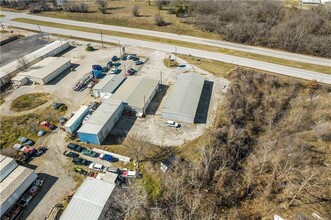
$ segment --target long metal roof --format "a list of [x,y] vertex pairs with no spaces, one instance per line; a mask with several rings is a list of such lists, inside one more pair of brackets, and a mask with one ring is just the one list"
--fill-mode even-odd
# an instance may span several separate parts
[[82,127],[77,131],[81,133],[98,134],[102,129],[105,125],[109,119],[120,106],[123,102],[119,100],[105,100],[97,109],[92,115],[82,126]]
[[[0,204],[2,204],[6,201],[7,201],[9,197],[13,195],[18,188],[31,176],[34,171],[31,169],[21,166],[19,166],[9,174],[0,184]],[[35,175],[34,173],[35,177],[37,177],[36,173]]]
[[18,166],[16,162],[13,158],[7,157],[3,155],[0,155],[0,182],[2,182],[14,169]]
[[84,105],[82,106],[81,106],[79,110],[65,123],[65,127],[71,127],[81,116],[81,115],[86,113],[88,109],[88,106]]
[[125,79],[125,77],[121,75],[106,75],[102,80],[93,87],[93,90],[100,90],[106,92],[113,93],[118,87]]
[[157,86],[158,85],[158,81],[153,79],[147,78],[140,76],[132,76],[127,79],[123,84],[115,93],[115,94],[110,97],[110,99],[115,100],[122,100],[132,106],[143,108],[145,103],[144,103],[150,96]]
[[37,63],[32,66],[24,71],[23,71],[17,74],[19,75],[22,76],[29,76],[42,79],[46,77],[50,74],[64,65],[69,62],[70,62],[70,59],[62,57],[48,57]]
[[87,177],[74,195],[60,218],[62,220],[87,220],[98,219],[104,207],[112,192],[116,184],[105,181],[97,179],[91,177]]
[[[68,42],[62,41],[64,42],[59,41],[55,41],[29,54],[24,56],[24,59],[26,63],[28,63],[36,61],[37,59],[41,59],[47,57],[49,53],[62,47],[61,51],[69,47],[69,46]],[[10,74],[18,69],[22,67],[22,65],[20,61],[18,60],[16,60],[0,68],[0,76],[2,77],[6,75]]]
[[182,74],[178,76],[168,97],[164,106],[163,105],[162,113],[171,113],[191,117],[195,117],[196,112],[200,98],[204,83],[204,77],[201,76],[195,73],[185,73],[187,74]]

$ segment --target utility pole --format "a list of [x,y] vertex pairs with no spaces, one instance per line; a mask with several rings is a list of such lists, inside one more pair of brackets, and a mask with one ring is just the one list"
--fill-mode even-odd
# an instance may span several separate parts
[[101,39],[102,47],[104,47],[103,40],[102,32],[100,28],[100,33]]
[[162,71],[160,71],[160,83],[162,86]]
[[[145,98],[145,94],[144,97],[144,105],[143,106],[145,106],[146,101]],[[145,116],[145,108],[143,107],[143,113]]]
[[50,42],[49,32],[48,34],[47,32],[48,41]]
[[122,50],[121,45],[119,40],[118,39],[119,44],[118,42],[120,53],[120,57],[122,57]]
[[1,22],[1,27],[4,32],[4,26],[2,20]]
[[175,47],[175,61],[177,61],[177,47]]
[[41,29],[39,25],[37,25],[40,32],[41,33],[42,33]]
[[59,35],[59,39],[61,43],[62,46],[62,40],[60,36]]

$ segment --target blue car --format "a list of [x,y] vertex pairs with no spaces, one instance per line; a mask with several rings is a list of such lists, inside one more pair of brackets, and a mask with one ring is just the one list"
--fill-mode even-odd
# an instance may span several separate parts
[[118,57],[117,56],[113,56],[112,59],[112,61],[117,61],[118,59]]
[[102,154],[98,157],[102,160],[103,160],[111,162],[111,160],[114,158],[110,155],[106,154]]

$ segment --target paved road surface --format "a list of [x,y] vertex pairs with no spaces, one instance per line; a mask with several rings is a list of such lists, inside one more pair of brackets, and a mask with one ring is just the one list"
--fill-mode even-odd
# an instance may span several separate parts
[[[247,67],[275,73],[292,77],[300,78],[308,80],[316,80],[322,83],[331,84],[331,75],[296,68],[269,63],[246,58],[239,57],[217,53],[194,49],[183,47],[176,47],[177,53],[186,55],[190,54],[198,57],[205,58]],[[120,40],[122,44],[133,45],[148,48],[160,50],[167,52],[174,52],[176,46],[172,46],[165,44],[132,39],[120,37],[113,37],[108,35],[104,35],[102,39],[106,42],[116,42],[116,43]],[[89,39],[96,40],[100,40],[100,35],[81,31],[77,31],[65,29],[42,26],[42,30],[49,33],[53,34],[57,34],[70,35],[74,37],[84,38]],[[8,22],[5,18],[4,21],[5,25],[11,25],[17,27],[27,28],[29,29],[38,30],[38,27],[35,25],[18,22],[10,21]]]
[[34,19],[36,20],[54,22],[70,25],[100,29],[107,30],[117,31],[121,32],[138,34],[152,36],[161,38],[172,39],[194,43],[201,44],[234,50],[245,52],[253,53],[261,55],[273,57],[290,60],[308,63],[319,65],[327,66],[331,66],[331,60],[323,58],[305,55],[276,50],[253,46],[244,45],[242,44],[234,43],[218,40],[214,40],[195,37],[155,31],[124,27],[107,25],[86,22],[82,22],[70,20],[53,18],[48,17],[44,17],[22,13],[18,13],[2,11],[1,13],[7,16],[2,19],[25,18]]

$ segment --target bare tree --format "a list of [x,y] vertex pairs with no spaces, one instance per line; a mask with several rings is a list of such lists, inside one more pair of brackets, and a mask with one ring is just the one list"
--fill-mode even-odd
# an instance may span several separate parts
[[132,8],[132,15],[136,17],[139,17],[140,15],[140,7],[136,5]]
[[98,5],[98,10],[103,14],[105,14],[107,10],[108,1],[106,0],[97,0],[96,2]]
[[159,13],[158,13],[154,15],[154,21],[155,25],[160,26],[164,26],[165,24],[165,22],[161,14]]

